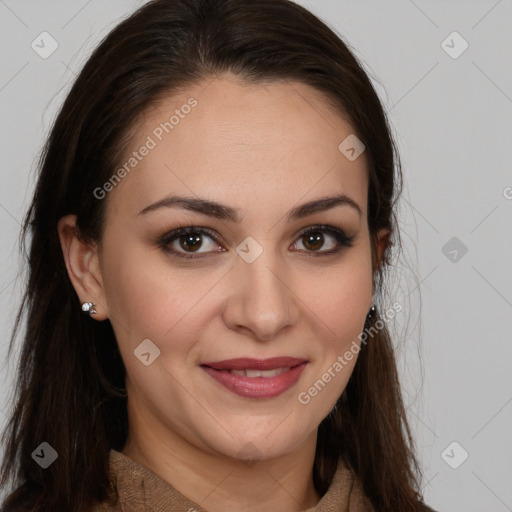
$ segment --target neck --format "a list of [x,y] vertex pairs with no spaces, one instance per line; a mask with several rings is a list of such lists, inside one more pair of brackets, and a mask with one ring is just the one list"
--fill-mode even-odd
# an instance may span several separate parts
[[270,460],[259,460],[251,462],[244,462],[201,449],[162,425],[155,424],[155,419],[141,416],[140,411],[131,415],[129,406],[130,433],[122,453],[149,469],[189,499],[211,512],[224,512],[228,510],[243,510],[249,512],[266,512],[270,510],[278,510],[282,512],[295,512],[314,507],[320,498],[313,485],[313,465],[315,453],[317,432],[315,431],[298,447],[292,452]]

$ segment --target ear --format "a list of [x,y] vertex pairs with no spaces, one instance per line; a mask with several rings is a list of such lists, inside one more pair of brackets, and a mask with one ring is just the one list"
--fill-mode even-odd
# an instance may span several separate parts
[[382,264],[383,256],[389,244],[391,231],[389,229],[383,228],[377,233],[377,236],[378,263],[377,268],[380,268]]
[[88,302],[94,303],[96,312],[92,317],[97,320],[105,320],[108,316],[108,310],[106,304],[103,281],[101,273],[97,244],[85,243],[79,235],[76,224],[76,215],[68,215],[61,218],[58,222],[58,231],[62,250],[67,270],[69,277],[81,303]]
[[[382,267],[384,254],[390,243],[390,237],[391,233],[389,229],[385,228],[381,228],[378,232],[375,238],[375,244],[372,251],[372,257],[373,275],[375,275],[380,269]],[[373,290],[372,294],[375,294],[375,283],[374,281]]]

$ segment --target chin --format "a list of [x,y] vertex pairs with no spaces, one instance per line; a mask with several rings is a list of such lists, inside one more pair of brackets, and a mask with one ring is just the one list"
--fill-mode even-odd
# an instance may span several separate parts
[[[278,458],[294,451],[300,444],[305,442],[311,434],[305,431],[300,433],[295,429],[290,429],[290,425],[285,426],[286,420],[280,417],[281,426],[270,425],[266,419],[266,429],[262,424],[261,428],[252,428],[245,423],[232,429],[233,436],[223,430],[216,436],[212,438],[210,430],[208,438],[203,438],[213,452],[219,453],[228,458],[238,460],[243,463],[250,465],[259,460],[268,460]],[[313,444],[316,446],[316,436]],[[237,436],[236,431],[240,432]]]

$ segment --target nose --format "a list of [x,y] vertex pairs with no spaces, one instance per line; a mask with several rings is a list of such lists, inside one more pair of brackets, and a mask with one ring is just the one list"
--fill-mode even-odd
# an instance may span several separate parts
[[236,267],[230,274],[229,290],[230,294],[224,310],[224,321],[229,328],[249,335],[255,339],[262,341],[267,341],[275,338],[281,330],[297,323],[299,315],[298,299],[290,282],[290,272],[285,270],[285,262],[279,261],[272,255],[270,250],[264,250],[256,260],[250,263],[241,258],[236,261]]

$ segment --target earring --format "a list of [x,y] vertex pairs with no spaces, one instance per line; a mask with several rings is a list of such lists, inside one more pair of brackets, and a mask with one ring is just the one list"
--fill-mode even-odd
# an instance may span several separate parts
[[371,320],[376,314],[376,308],[374,304],[373,303],[367,315],[367,321]]
[[82,311],[89,314],[90,315],[96,314],[95,305],[94,303],[90,302],[85,302],[83,303],[82,304]]

